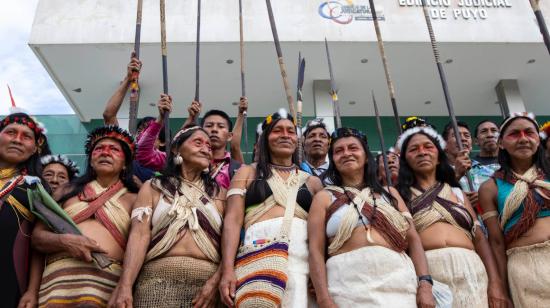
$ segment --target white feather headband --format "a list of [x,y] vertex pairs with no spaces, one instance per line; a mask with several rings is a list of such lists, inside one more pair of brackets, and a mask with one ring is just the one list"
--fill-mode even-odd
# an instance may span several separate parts
[[442,136],[436,131],[432,128],[427,126],[423,127],[415,127],[407,130],[402,134],[399,137],[397,143],[397,147],[402,151],[402,147],[405,140],[414,135],[421,132],[431,137],[437,141],[442,149],[445,149],[446,145],[446,143]]
[[71,173],[73,173],[71,177],[76,176],[79,174],[79,169],[76,163],[68,158],[67,156],[63,155],[47,155],[45,156],[44,156],[40,159],[42,166],[46,166],[53,163],[58,163],[66,167],[71,175]]
[[535,115],[531,112],[516,112],[514,113],[513,113],[501,123],[499,130],[501,135],[502,133],[504,128],[506,128],[510,122],[518,118],[523,118],[529,120],[538,128],[539,126],[538,122],[536,120]]

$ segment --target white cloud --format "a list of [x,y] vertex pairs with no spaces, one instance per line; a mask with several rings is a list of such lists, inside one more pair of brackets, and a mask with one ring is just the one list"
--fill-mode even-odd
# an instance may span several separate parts
[[28,45],[28,41],[38,0],[15,1],[3,2],[0,14],[0,114],[7,114],[11,104],[6,84],[10,85],[17,105],[32,114],[70,114],[74,113],[68,104]]

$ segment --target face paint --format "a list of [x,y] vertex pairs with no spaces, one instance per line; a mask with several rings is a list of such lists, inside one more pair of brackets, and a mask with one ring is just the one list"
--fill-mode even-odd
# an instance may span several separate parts
[[103,155],[109,155],[121,157],[124,157],[124,154],[122,150],[113,145],[106,144],[102,144],[95,147],[91,155],[95,157]]
[[510,140],[518,140],[522,138],[535,139],[535,136],[538,134],[531,129],[525,129],[523,130],[518,130],[506,135],[505,138],[506,138]]

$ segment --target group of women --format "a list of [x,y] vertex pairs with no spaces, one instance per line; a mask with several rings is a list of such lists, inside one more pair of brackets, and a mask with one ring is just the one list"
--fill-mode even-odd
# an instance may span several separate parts
[[407,129],[395,144],[401,153],[392,153],[399,161],[396,188],[384,186],[378,177],[378,164],[370,151],[367,136],[354,128],[339,128],[331,136],[329,154],[330,165],[326,175],[332,185],[324,187],[319,179],[300,170],[298,162],[298,136],[294,118],[281,110],[264,119],[257,145],[257,161],[238,170],[227,191],[219,187],[211,176],[210,163],[212,159],[209,135],[199,126],[188,127],[175,134],[164,172],[143,185],[131,209],[131,224],[123,258],[121,274],[108,304],[113,307],[206,307],[223,305],[245,307],[307,307],[315,304],[321,307],[544,307],[550,306],[550,268],[547,257],[550,251],[550,163],[544,153],[535,119],[527,114],[514,115],[502,122],[499,140],[501,170],[480,189],[480,200],[488,236],[483,231],[472,206],[461,189],[444,151],[445,143],[442,137],[430,126],[419,126]]

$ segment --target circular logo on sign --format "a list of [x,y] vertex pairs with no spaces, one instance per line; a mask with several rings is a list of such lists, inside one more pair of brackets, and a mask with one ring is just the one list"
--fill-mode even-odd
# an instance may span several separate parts
[[353,21],[353,17],[351,14],[344,12],[343,7],[353,5],[353,1],[347,0],[347,5],[341,1],[337,0],[333,0],[331,1],[326,1],[322,3],[319,7],[319,15],[324,18],[331,20],[339,24],[348,24]]

